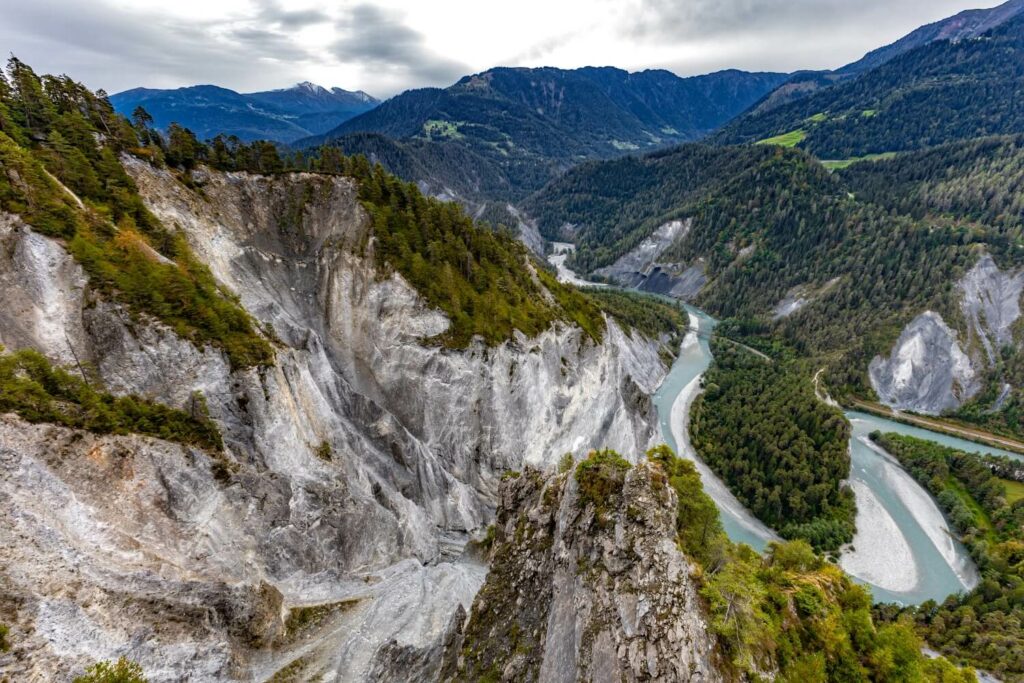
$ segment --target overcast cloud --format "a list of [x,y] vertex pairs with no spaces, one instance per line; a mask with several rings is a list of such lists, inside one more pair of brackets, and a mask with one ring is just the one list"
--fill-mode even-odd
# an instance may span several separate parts
[[245,92],[282,87],[304,80],[387,96],[411,87],[450,85],[462,75],[498,65],[577,67],[587,65],[611,65],[629,69],[666,68],[684,76],[728,68],[781,71],[836,68],[920,26],[969,8],[996,6],[999,0],[593,0],[432,0],[343,0],[315,3],[295,0],[0,0],[0,45],[41,72],[62,73],[112,93],[138,86],[167,88],[209,82]]

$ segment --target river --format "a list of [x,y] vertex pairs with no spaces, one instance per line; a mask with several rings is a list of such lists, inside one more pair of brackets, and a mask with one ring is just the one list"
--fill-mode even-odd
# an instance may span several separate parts
[[[876,602],[921,603],[930,599],[941,601],[951,594],[971,589],[978,584],[979,574],[965,547],[955,538],[935,500],[890,456],[872,443],[867,436],[874,430],[910,435],[970,452],[1006,455],[1018,459],[1019,455],[857,411],[844,412],[852,427],[850,443],[851,470],[848,482],[854,492],[858,506],[855,540],[841,552],[839,564],[854,580],[870,589]],[[681,457],[693,460],[702,478],[704,488],[719,508],[723,527],[733,541],[747,544],[760,551],[779,536],[743,506],[716,475],[697,456],[688,439],[689,410],[700,389],[700,379],[712,360],[709,342],[716,322],[700,310],[686,305],[691,328],[670,371],[654,396],[663,440]],[[558,243],[550,261],[556,266],[560,280],[580,286],[595,286],[579,277],[564,264],[574,245]]]
[[[847,411],[852,428],[850,444],[851,470],[849,481],[858,502],[857,533],[853,543],[842,552],[839,564],[858,582],[870,588],[876,601],[917,604],[929,599],[940,601],[950,594],[975,587],[979,575],[964,546],[952,534],[943,515],[933,498],[887,454],[870,442],[867,435],[876,429],[919,437],[968,451],[1018,456],[993,448],[855,411]],[[743,506],[713,472],[697,458],[689,442],[687,424],[689,409],[699,390],[700,378],[712,360],[708,339],[716,322],[700,311],[687,306],[692,327],[671,370],[655,396],[663,438],[679,455],[695,462],[701,474],[705,489],[718,505],[725,530],[734,541],[746,543],[759,550],[778,537]]]

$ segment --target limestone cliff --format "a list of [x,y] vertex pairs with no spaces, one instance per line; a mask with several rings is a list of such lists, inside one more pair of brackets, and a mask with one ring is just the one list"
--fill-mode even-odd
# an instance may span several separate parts
[[[876,357],[870,365],[869,374],[872,385],[882,402],[893,407],[928,414],[936,414],[957,409],[981,391],[987,373],[997,366],[1002,348],[1020,344],[1014,337],[1014,328],[1020,317],[1020,299],[1024,286],[1024,271],[1002,272],[990,255],[984,254],[956,285],[960,311],[966,329],[956,331],[936,312],[928,311],[919,315],[904,329],[888,358]],[[1004,385],[1000,394],[1000,402],[1004,400],[1012,387]]]
[[670,221],[662,225],[636,247],[622,256],[612,265],[596,270],[595,273],[624,286],[662,294],[685,300],[693,299],[708,281],[702,261],[692,265],[662,261],[661,257],[672,245],[686,238],[692,227],[692,219]]
[[690,563],[675,544],[676,495],[656,466],[642,464],[627,470],[588,475],[609,478],[596,484],[603,494],[595,501],[584,490],[596,482],[582,483],[571,473],[548,477],[533,469],[504,481],[493,540],[491,571],[473,606],[466,630],[453,644],[445,674],[446,680],[597,682],[722,680],[713,659],[714,640],[708,630]]
[[93,661],[124,655],[142,664],[150,681],[262,681],[283,670],[294,680],[374,681],[398,661],[411,662],[400,674],[410,681],[430,679],[460,607],[469,607],[487,569],[462,548],[492,520],[501,473],[510,468],[550,465],[561,453],[605,445],[639,453],[657,427],[649,397],[665,372],[656,344],[610,324],[603,344],[593,344],[575,327],[557,326],[535,338],[518,337],[494,348],[478,343],[460,352],[423,343],[449,324],[397,275],[383,277],[374,269],[372,235],[350,179],[299,174],[270,177],[198,171],[191,190],[165,171],[125,158],[144,200],[166,226],[182,230],[194,251],[276,341],[274,367],[233,370],[222,352],[196,346],[172,330],[99,296],[64,247],[10,214],[0,220],[0,344],[35,348],[62,365],[82,364],[113,394],[136,393],[178,408],[200,391],[225,439],[224,467],[201,451],[137,436],[97,436],[0,417],[0,620],[11,627],[12,652],[0,655],[0,671],[16,679],[67,681]]

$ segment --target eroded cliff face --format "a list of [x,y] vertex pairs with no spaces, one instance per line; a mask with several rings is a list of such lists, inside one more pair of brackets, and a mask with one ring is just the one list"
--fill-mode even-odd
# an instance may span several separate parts
[[165,171],[125,160],[149,206],[169,226],[181,228],[199,257],[278,341],[274,367],[232,371],[222,352],[196,347],[167,328],[95,296],[84,273],[58,242],[43,237],[12,215],[0,219],[0,344],[35,348],[61,364],[91,368],[109,391],[143,395],[179,408],[200,391],[225,438],[225,466],[200,451],[136,436],[101,437],[0,417],[0,594],[0,621],[11,625],[14,650],[0,657],[0,671],[31,680],[66,680],[94,661],[124,655],[141,663],[152,681],[263,680],[285,668],[299,680],[374,680],[402,660],[406,680],[430,680],[460,607],[469,608],[487,568],[462,552],[467,540],[491,522],[501,472],[528,464],[547,466],[565,452],[606,445],[638,453],[655,434],[654,413],[648,398],[665,372],[656,344],[610,327],[604,343],[596,346],[574,328],[557,327],[533,339],[518,338],[498,347],[448,351],[421,343],[448,324],[397,276],[381,277],[374,267],[368,223],[349,180],[300,174],[269,178],[240,174],[196,173],[201,191],[188,190]]
[[[882,402],[892,407],[928,414],[937,414],[957,409],[981,391],[986,373],[996,365],[1002,347],[1018,343],[1014,338],[1014,327],[1020,317],[1020,299],[1024,286],[1024,272],[1002,272],[990,255],[985,254],[957,284],[962,315],[967,328],[960,332],[954,329],[936,312],[928,311],[915,318],[903,331],[888,358],[876,357],[870,365],[869,374],[872,385]],[[999,397],[1002,402],[1011,388],[1005,384]]]
[[670,221],[662,225],[636,247],[622,256],[614,264],[594,271],[599,275],[606,277],[623,286],[666,295],[685,300],[693,299],[708,280],[702,263],[689,265],[678,263],[663,262],[661,258],[667,249],[687,236],[692,228],[692,219]]
[[872,384],[882,402],[895,408],[930,413],[938,413],[956,408],[981,388],[976,371],[970,359],[964,351],[954,331],[946,324],[938,313],[927,311],[916,318],[903,330],[889,358],[876,357],[870,365],[869,372]]
[[714,641],[708,630],[690,564],[675,544],[676,495],[656,466],[644,463],[620,474],[618,481],[602,483],[604,496],[599,507],[581,494],[581,485],[573,473],[547,477],[532,469],[504,482],[494,536],[491,571],[475,602],[465,631],[452,641],[444,672],[444,680],[558,681],[562,682],[681,681],[722,680],[713,660]]

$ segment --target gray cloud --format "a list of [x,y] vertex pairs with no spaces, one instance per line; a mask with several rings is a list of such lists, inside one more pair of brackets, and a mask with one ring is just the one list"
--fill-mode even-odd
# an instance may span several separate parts
[[[43,73],[68,73],[90,86],[114,92],[135,86],[170,87],[209,82],[242,91],[261,90],[309,79],[312,68],[323,74],[339,64],[355,66],[353,83],[326,83],[385,95],[411,87],[448,85],[464,74],[490,68],[495,56],[462,55],[469,65],[431,48],[426,35],[371,0],[333,0],[314,9],[288,9],[289,0],[253,0],[248,12],[205,21],[172,17],[158,10],[115,7],[112,0],[1,0],[0,44]],[[622,59],[613,65],[631,69],[663,67],[685,76],[730,67],[754,70],[820,69],[842,65],[920,25],[959,12],[967,4],[993,7],[997,0],[667,0],[575,0],[588,9],[566,25],[546,25],[543,37],[527,34],[502,65],[536,64],[552,55],[571,54],[576,63],[555,65],[605,64]],[[609,50],[591,54],[563,50],[593,31],[617,35]],[[335,38],[329,46],[310,47],[297,36],[299,31],[311,26],[333,28]],[[658,46],[659,62],[629,61],[634,46]],[[481,38],[502,31],[502,27],[486,23],[460,27]],[[435,11],[450,11],[442,0]]]
[[298,29],[313,25],[331,22],[331,17],[323,11],[317,9],[295,10],[287,10],[272,0],[264,0],[260,5],[260,19],[266,22],[274,24],[284,29]]
[[216,83],[239,89],[261,89],[269,83],[284,84],[293,81],[293,66],[288,62],[308,56],[278,35],[240,30],[219,36],[220,23],[178,20],[162,17],[157,22],[149,15],[113,8],[100,2],[85,3],[56,0],[34,0],[30,2],[5,3],[4,21],[0,23],[0,42],[39,72],[66,73],[90,86],[114,92],[135,86],[170,87],[192,83]]
[[[707,48],[704,53],[666,66],[689,72],[699,68],[733,66],[741,68],[786,70],[831,68],[845,64],[925,23],[952,15],[967,8],[963,0],[755,0],[634,0],[620,33],[624,39],[670,45],[700,45]],[[1000,0],[978,0],[973,6],[994,7]],[[723,63],[723,59],[733,59],[732,63]]]
[[359,4],[349,10],[346,17],[338,22],[338,28],[344,35],[333,44],[332,52],[339,60],[359,62],[368,66],[379,72],[384,71],[388,80],[405,83],[408,88],[417,85],[449,85],[470,70],[466,65],[437,54],[427,48],[424,36],[406,25],[395,15],[369,4]]

